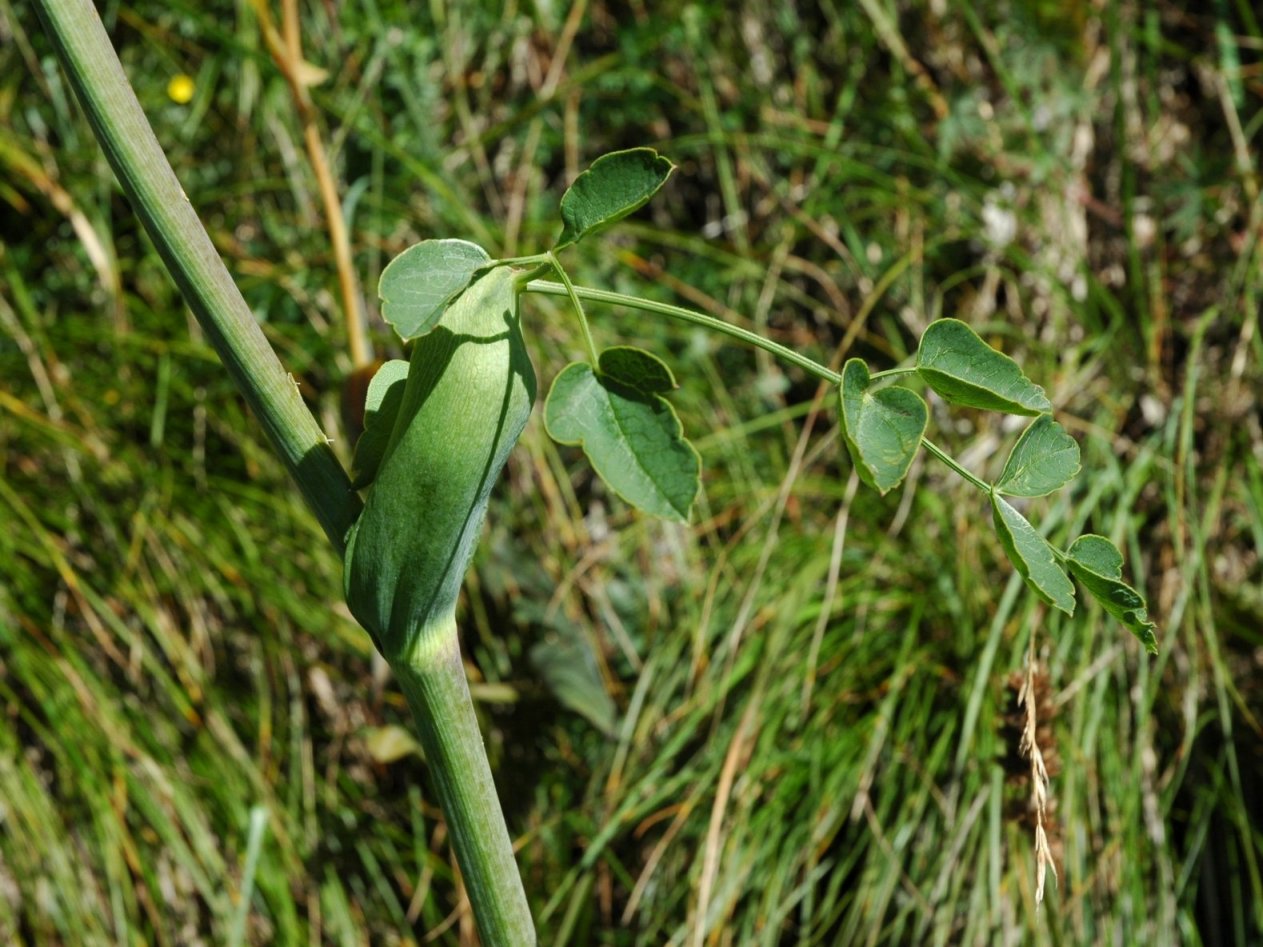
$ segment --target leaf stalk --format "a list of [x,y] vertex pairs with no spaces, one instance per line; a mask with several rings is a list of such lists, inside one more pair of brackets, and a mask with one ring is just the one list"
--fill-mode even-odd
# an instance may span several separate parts
[[[545,254],[553,269],[561,280],[564,293],[570,300],[578,318],[588,355],[594,371],[599,371],[599,353],[596,347],[584,309],[575,287],[554,252],[550,250]],[[529,282],[526,289],[530,290]]]
[[928,451],[945,464],[964,479],[988,495],[992,493],[991,485],[982,480],[972,473],[939,447],[927,438],[923,437],[922,443]]
[[797,366],[813,376],[835,386],[842,380],[840,375],[812,359],[753,332],[696,311],[673,305],[615,292],[573,285],[567,279],[565,285],[539,280],[531,280],[524,290],[545,295],[566,296],[663,315],[676,320],[701,326],[765,351],[790,364]]

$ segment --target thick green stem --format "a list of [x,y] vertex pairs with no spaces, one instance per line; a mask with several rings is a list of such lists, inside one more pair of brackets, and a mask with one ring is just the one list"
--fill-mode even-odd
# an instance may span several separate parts
[[[361,511],[361,504],[325,436],[303,402],[294,381],[275,356],[177,180],[134,95],[94,7],[86,0],[35,0],[69,78],[112,167],[185,298],[317,516],[332,544],[342,553],[347,533]],[[396,671],[414,712],[485,945],[534,945],[535,935],[476,720],[453,628],[433,654],[417,655]]]
[[537,940],[471,700],[454,625],[418,636],[425,646],[393,668],[410,704],[475,916],[481,941],[487,947],[532,947]]
[[319,520],[331,543],[341,552],[346,534],[358,515],[361,504],[326,437],[304,403],[293,378],[281,365],[224,265],[171,168],[129,84],[94,6],[87,0],[35,0],[36,7],[56,48],[57,54],[113,170],[187,302]]
[[663,315],[677,320],[702,326],[766,351],[786,362],[797,366],[812,375],[833,385],[840,384],[841,376],[815,361],[753,332],[701,313],[681,307],[614,292],[578,286],[567,286],[542,280],[531,280],[524,291],[557,296],[574,296],[579,299],[631,308]]

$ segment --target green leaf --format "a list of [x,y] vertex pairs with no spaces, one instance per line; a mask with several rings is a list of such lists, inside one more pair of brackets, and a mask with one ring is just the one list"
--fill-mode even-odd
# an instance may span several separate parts
[[368,630],[382,654],[393,663],[413,660],[422,641],[441,640],[451,622],[467,568],[481,532],[490,494],[509,454],[527,422],[535,397],[536,379],[520,328],[517,276],[508,266],[486,270],[446,309],[437,327],[412,345],[407,380],[390,439],[353,530],[348,533],[344,558],[344,593],[352,615]]
[[401,360],[391,360],[384,363],[374,375],[367,390],[363,432],[356,443],[352,462],[353,480],[352,487],[362,489],[373,481],[390,440],[406,384],[409,362]]
[[1076,476],[1080,470],[1080,452],[1076,441],[1049,415],[1042,415],[1028,426],[1012,449],[1001,475],[995,486],[996,491],[1012,496],[1031,497],[1043,496],[1060,488]]
[[861,479],[884,494],[902,482],[920,446],[928,421],[928,410],[922,398],[908,389],[893,387],[869,392],[870,373],[862,359],[852,358],[844,366],[839,390],[845,443]]
[[1155,633],[1156,626],[1149,618],[1144,597],[1133,588],[1122,581],[1122,554],[1107,538],[1093,534],[1087,534],[1078,538],[1070,548],[1067,554],[1070,571],[1083,586],[1108,612],[1132,631],[1151,654],[1159,653]]
[[989,346],[966,323],[953,319],[942,319],[931,323],[922,336],[917,359],[917,370],[926,383],[948,401],[955,404],[1021,415],[1036,415],[1051,411],[1051,405],[1042,388],[1027,379],[1015,361]]
[[533,646],[530,651],[530,659],[548,688],[564,706],[581,715],[605,735],[612,736],[617,732],[618,710],[606,689],[590,645],[576,632],[563,637],[549,638]]
[[479,269],[491,262],[489,255],[478,245],[458,239],[439,239],[423,241],[403,251],[388,264],[380,277],[378,294],[383,303],[382,316],[405,342],[427,333],[435,326],[450,303],[466,289]]
[[992,492],[993,520],[996,531],[1012,564],[1041,599],[1072,616],[1075,608],[1074,588],[1065,570],[1058,562],[1052,547],[1015,508],[997,494]]
[[[555,378],[545,406],[544,419],[548,434],[563,444],[581,445],[597,473],[617,495],[646,513],[674,520],[686,522],[700,485],[700,457],[684,436],[675,410],[659,394],[622,383],[611,374],[597,374],[587,363],[571,363]],[[643,356],[658,361],[646,351]]]
[[607,154],[595,160],[587,170],[580,174],[562,197],[560,208],[563,225],[563,231],[554,249],[559,250],[626,217],[647,203],[666,181],[674,169],[673,163],[650,148],[637,148]]
[[599,356],[599,367],[601,374],[620,383],[648,393],[664,393],[675,389],[677,384],[670,369],[664,362],[645,350],[630,346],[617,346],[603,350]]

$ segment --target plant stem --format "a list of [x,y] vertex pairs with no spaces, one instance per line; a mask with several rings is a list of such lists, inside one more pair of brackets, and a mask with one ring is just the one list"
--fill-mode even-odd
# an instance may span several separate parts
[[870,382],[888,378],[898,377],[911,374],[915,374],[917,370],[916,366],[903,366],[877,372],[870,375]]
[[484,269],[489,269],[504,266],[510,266],[518,268],[536,268],[551,269],[555,267],[554,258],[548,253],[498,259],[487,265]]
[[[346,534],[362,506],[328,441],[304,403],[293,380],[276,357],[219,256],[166,159],[129,84],[96,11],[88,0],[36,0],[36,5],[67,74],[112,167],[187,302],[308,501],[334,547],[343,552]],[[484,943],[490,947],[517,947],[535,944],[533,925],[498,802],[453,629],[437,638],[431,655],[413,655],[411,662],[395,669],[413,710],[424,749],[429,760]]]
[[574,296],[580,299],[632,308],[661,315],[707,328],[766,351],[786,362],[797,366],[811,375],[836,386],[840,384],[841,376],[815,361],[753,332],[693,310],[615,292],[578,286],[567,287],[559,284],[541,280],[533,280],[525,286],[525,291],[557,296]]
[[[577,314],[593,371],[599,371],[599,356],[578,292],[553,251],[549,250],[546,255],[552,267],[562,281],[561,289],[564,295],[568,296]],[[529,292],[531,284],[527,283],[527,289]]]
[[960,464],[953,458],[927,438],[923,437],[922,443],[928,451],[953,470],[960,476],[987,494],[991,494],[992,490],[991,485],[980,479]]
[[481,941],[487,947],[530,947],[536,943],[534,928],[473,707],[454,625],[420,635],[421,646],[407,660],[397,663],[393,669],[410,705],[474,913]]
[[35,6],[53,42],[56,52],[113,170],[187,302],[316,515],[331,543],[341,552],[346,533],[360,512],[360,502],[321,429],[304,403],[293,378],[281,365],[224,265],[164,155],[129,84],[94,6],[87,0],[36,0]]

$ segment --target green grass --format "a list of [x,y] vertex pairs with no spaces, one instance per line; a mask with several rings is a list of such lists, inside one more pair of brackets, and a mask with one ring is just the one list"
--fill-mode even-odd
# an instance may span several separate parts
[[[703,451],[706,496],[690,529],[643,521],[601,490],[577,452],[550,444],[537,417],[510,463],[463,606],[465,654],[544,944],[1248,944],[1263,936],[1263,664],[1263,508],[1258,167],[1263,30],[1245,2],[1191,14],[1178,5],[950,3],[942,15],[915,3],[697,9],[696,21],[660,19],[650,8],[590,5],[569,40],[561,6],[304,4],[304,51],[331,76],[313,91],[348,217],[358,274],[370,291],[389,256],[423,236],[464,236],[503,254],[537,252],[554,236],[555,203],[570,177],[603,150],[650,143],[681,164],[677,178],[636,220],[572,252],[576,282],[659,295],[746,324],[828,363],[858,354],[885,368],[903,359],[930,318],[959,316],[1024,363],[1083,446],[1085,474],[1065,499],[1034,501],[1037,518],[1060,541],[1091,528],[1117,541],[1161,628],[1156,660],[1093,606],[1068,619],[1037,605],[1005,563],[979,496],[931,459],[913,468],[914,495],[854,493],[832,403],[813,409],[814,383],[751,352],[646,315],[589,307],[598,342],[635,341],[666,353],[684,385],[675,402]],[[38,944],[471,943],[441,817],[417,757],[382,754],[408,710],[340,602],[341,568],[189,318],[109,174],[26,3],[0,3],[0,300],[0,941]],[[343,451],[339,391],[347,368],[332,253],[288,89],[270,61],[249,4],[108,4],[123,61],[184,185],[273,343]],[[1011,769],[1009,672],[1021,668],[1031,634],[1047,674],[1059,881],[1037,912],[1026,787]],[[993,476],[1017,430],[937,407],[932,435]],[[543,385],[583,346],[564,304],[531,296],[527,329]],[[187,107],[165,96],[177,71],[198,84]]]

